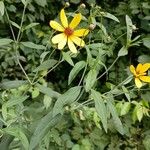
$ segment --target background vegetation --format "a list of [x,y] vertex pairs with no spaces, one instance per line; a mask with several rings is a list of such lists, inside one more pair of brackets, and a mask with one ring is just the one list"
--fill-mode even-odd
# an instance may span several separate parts
[[[102,150],[106,149],[111,150],[150,150],[150,120],[149,116],[150,106],[150,84],[145,84],[141,89],[137,89],[131,77],[129,67],[132,63],[135,67],[138,63],[150,63],[150,37],[149,33],[150,29],[150,4],[148,0],[124,0],[120,1],[106,0],[88,0],[84,1],[80,0],[71,0],[67,2],[63,0],[4,0],[0,2],[0,63],[0,103],[1,107],[0,124],[0,149],[3,150],[29,150],[35,149],[40,150]],[[89,27],[91,24],[96,26],[85,39],[86,46],[83,48],[78,48],[79,54],[72,54],[66,46],[63,51],[59,51],[56,45],[51,44],[51,39],[55,33],[49,26],[49,21],[59,18],[60,10],[65,6],[65,10],[70,18],[77,12],[81,12],[84,17],[79,27]]]

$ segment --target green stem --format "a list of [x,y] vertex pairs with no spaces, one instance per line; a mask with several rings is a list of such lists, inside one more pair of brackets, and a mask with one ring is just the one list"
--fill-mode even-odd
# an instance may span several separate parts
[[17,43],[19,41],[21,32],[22,31],[22,27],[24,19],[26,7],[28,5],[25,5],[23,11],[21,20],[20,27],[17,38]]
[[12,26],[10,22],[9,16],[6,8],[5,7],[5,11],[6,15],[9,25],[11,31],[14,41],[16,41],[16,39]]
[[115,89],[121,86],[127,81],[134,76],[132,76],[132,75],[128,77],[119,84],[109,91],[103,94],[105,95],[110,93]]
[[81,103],[75,107],[71,109],[73,110],[77,109],[81,107],[86,104],[87,104],[92,101],[94,100],[92,99],[90,99],[86,101],[82,103]]
[[119,58],[119,56],[117,56],[117,57],[107,70],[96,79],[98,80],[106,74],[113,66]]
[[83,72],[82,76],[78,84],[78,86],[80,86],[83,79],[85,75],[85,73],[87,69],[87,62]]
[[60,61],[53,67],[46,73],[46,75],[44,75],[38,79],[38,80],[31,84],[35,84],[39,82],[42,78],[52,71],[60,64],[65,60],[62,60]]
[[21,64],[19,60],[17,52],[17,48],[15,49],[16,51],[16,55],[17,61],[20,67],[27,79],[30,84],[32,85],[32,83],[24,69]]

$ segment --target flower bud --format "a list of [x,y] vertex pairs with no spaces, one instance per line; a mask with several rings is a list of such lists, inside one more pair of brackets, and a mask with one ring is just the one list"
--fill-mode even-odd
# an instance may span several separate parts
[[83,2],[80,6],[80,8],[84,8],[82,9],[86,8],[86,6]]
[[67,1],[65,4],[65,7],[69,7],[70,5],[69,1],[68,3]]
[[96,24],[90,24],[89,26],[89,30],[94,30],[96,26]]
[[135,25],[132,25],[133,32],[134,31],[138,29]]

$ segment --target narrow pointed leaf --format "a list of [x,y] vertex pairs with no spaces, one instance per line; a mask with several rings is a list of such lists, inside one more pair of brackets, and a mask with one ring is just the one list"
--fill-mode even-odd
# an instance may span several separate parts
[[107,109],[103,99],[102,98],[100,93],[94,90],[91,90],[91,95],[95,102],[95,107],[99,117],[100,117],[101,121],[105,131],[107,132]]
[[110,112],[112,116],[113,121],[116,129],[119,133],[123,135],[124,133],[124,131],[122,123],[118,116],[115,106],[112,104],[112,100],[108,98],[107,101],[107,105]]
[[73,87],[68,90],[68,91],[63,94],[59,96],[54,106],[53,111],[53,116],[56,116],[58,114],[62,114],[63,112],[63,107],[66,105],[68,105],[75,101],[78,97],[80,93],[81,89],[81,87],[79,86],[75,86],[77,87]]
[[80,71],[81,70],[85,67],[86,63],[85,61],[79,61],[79,62],[75,64],[69,75],[68,81],[68,85],[72,82]]

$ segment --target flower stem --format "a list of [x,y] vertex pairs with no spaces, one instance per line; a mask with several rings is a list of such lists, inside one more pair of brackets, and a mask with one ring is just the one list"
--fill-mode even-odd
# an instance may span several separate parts
[[113,66],[117,61],[119,58],[119,57],[118,55],[114,61],[106,71],[97,78],[97,80],[98,80],[106,74]]

